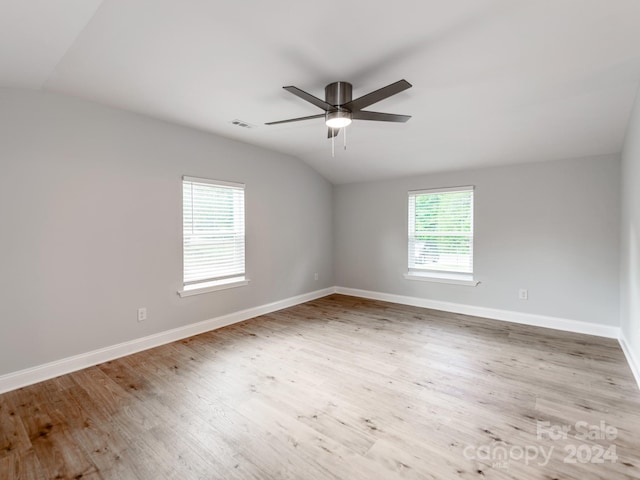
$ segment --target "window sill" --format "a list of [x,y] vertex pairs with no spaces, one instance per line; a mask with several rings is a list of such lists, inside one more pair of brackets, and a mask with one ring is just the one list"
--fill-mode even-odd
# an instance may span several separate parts
[[473,275],[471,274],[448,273],[432,272],[411,272],[403,275],[405,279],[409,280],[441,283],[470,286],[476,287],[480,282],[473,279]]
[[178,291],[178,295],[183,298],[185,297],[203,294],[221,290],[243,286],[248,284],[249,280],[243,277],[239,277],[237,278],[203,283],[195,285],[186,286],[183,290]]

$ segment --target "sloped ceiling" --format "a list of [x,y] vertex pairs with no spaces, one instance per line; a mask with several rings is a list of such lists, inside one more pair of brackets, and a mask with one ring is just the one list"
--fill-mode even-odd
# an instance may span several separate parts
[[[393,2],[353,0],[315,2],[264,0],[213,1],[209,0],[5,0],[0,3],[0,86],[36,89],[67,94],[156,117],[294,155],[337,184],[437,171],[615,153],[620,151],[640,76],[640,3],[636,0],[397,0]],[[290,84],[323,98],[325,85],[339,79],[353,83],[354,98],[403,78],[412,83],[413,88],[370,107],[374,110],[414,116],[406,125],[359,121],[348,127],[347,150],[342,149],[342,134],[337,140],[334,158],[322,119],[268,127],[264,122],[321,113],[318,109],[281,89]],[[243,130],[230,122],[238,118],[256,127]]]

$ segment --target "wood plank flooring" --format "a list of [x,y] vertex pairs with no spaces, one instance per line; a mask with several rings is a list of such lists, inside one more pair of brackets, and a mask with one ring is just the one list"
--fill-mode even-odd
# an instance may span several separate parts
[[640,479],[640,393],[616,341],[338,295],[331,296],[0,395],[0,479],[235,479],[384,480],[407,479],[608,479]]

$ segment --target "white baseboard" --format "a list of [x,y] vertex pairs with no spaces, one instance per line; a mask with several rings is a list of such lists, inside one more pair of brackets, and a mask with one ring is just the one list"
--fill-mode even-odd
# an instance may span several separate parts
[[592,335],[616,339],[620,338],[620,328],[618,327],[547,316],[462,304],[377,292],[341,287],[336,287],[335,292],[342,294],[426,308],[443,311],[487,318],[521,324]]
[[332,287],[259,306],[148,336],[29,368],[0,376],[0,394],[9,391],[118,358],[223,327],[329,295],[335,293],[414,306],[522,324],[618,339],[637,382],[640,388],[640,363],[621,334],[619,327],[595,324],[574,320],[440,301],[343,287]]
[[320,290],[240,311],[144,337],[51,362],[41,365],[0,376],[0,394],[98,364],[165,344],[243,321],[325,296],[335,292],[334,287]]
[[624,353],[628,363],[634,376],[639,388],[640,388],[640,360],[634,353],[626,339],[623,333],[620,335],[619,342]]

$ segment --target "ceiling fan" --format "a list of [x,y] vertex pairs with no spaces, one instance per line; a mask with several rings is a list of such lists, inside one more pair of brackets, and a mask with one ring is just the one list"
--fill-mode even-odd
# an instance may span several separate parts
[[294,86],[285,86],[284,89],[322,109],[325,113],[314,115],[266,123],[266,125],[272,125],[320,118],[324,117],[328,130],[328,138],[333,138],[338,135],[340,129],[347,126],[354,120],[364,120],[394,122],[407,122],[412,116],[367,111],[362,109],[407,89],[411,87],[410,83],[403,79],[367,94],[352,101],[352,83],[341,81],[328,84],[325,88],[325,100],[316,97]]

